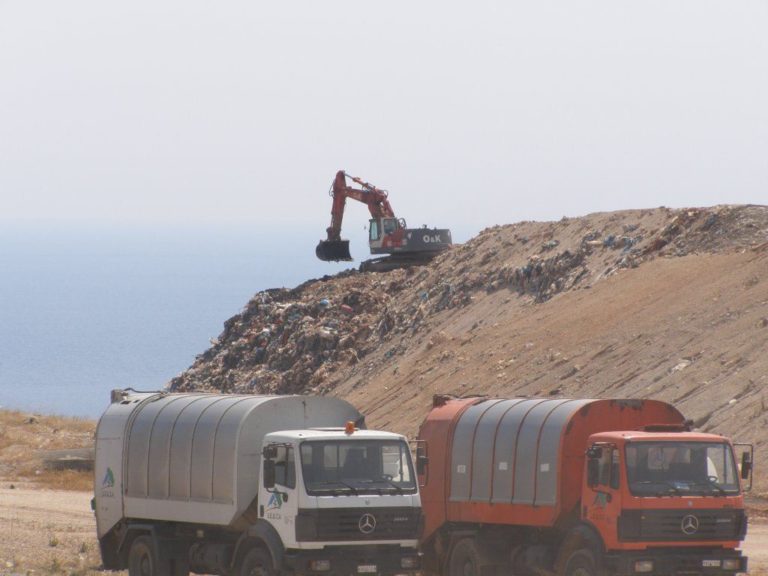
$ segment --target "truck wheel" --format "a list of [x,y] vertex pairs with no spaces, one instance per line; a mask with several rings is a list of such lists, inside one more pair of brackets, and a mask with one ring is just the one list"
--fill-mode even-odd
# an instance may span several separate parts
[[581,549],[574,552],[570,557],[566,565],[565,576],[597,576],[597,572],[593,553],[587,549]]
[[168,559],[162,562],[159,559],[156,552],[155,543],[152,537],[147,535],[143,535],[135,538],[131,544],[128,557],[128,570],[129,576],[188,576],[189,572],[189,566],[187,560],[183,557]]
[[158,576],[159,572],[158,560],[151,536],[138,536],[133,541],[130,548],[128,560],[128,570],[129,576]]
[[453,547],[451,551],[448,563],[448,576],[480,576],[481,560],[473,540],[466,538],[457,542]]
[[274,576],[275,572],[272,566],[272,562],[270,554],[264,548],[256,547],[248,551],[244,557],[238,572],[238,576]]

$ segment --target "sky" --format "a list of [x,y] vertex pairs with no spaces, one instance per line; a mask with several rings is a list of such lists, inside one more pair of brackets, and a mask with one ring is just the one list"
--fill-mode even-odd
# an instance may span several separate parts
[[[487,226],[629,208],[699,206],[727,203],[768,203],[768,3],[764,0],[549,0],[376,2],[337,0],[280,2],[187,0],[108,2],[101,0],[0,0],[0,305],[0,403],[72,414],[97,414],[111,386],[159,387],[194,359],[255,291],[333,273],[358,263],[327,264],[314,258],[314,247],[330,222],[329,186],[339,168],[388,190],[395,213],[412,225],[451,228],[454,241],[463,242]],[[358,262],[368,257],[365,207],[349,202],[342,232]]]
[[[761,1],[662,0],[417,2],[310,1],[280,2],[175,0],[116,2],[69,0],[0,0],[0,221],[20,224],[51,221],[130,225],[137,223],[231,223],[320,237],[331,218],[327,191],[338,168],[388,189],[395,212],[411,224],[453,228],[462,237],[489,225],[625,208],[767,202],[768,171],[768,3]],[[368,219],[363,205],[349,206],[344,228],[360,232]]]

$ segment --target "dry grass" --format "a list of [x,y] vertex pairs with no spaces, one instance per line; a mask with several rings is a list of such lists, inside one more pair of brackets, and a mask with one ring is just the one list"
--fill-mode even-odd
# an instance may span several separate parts
[[94,483],[93,472],[69,470],[56,471],[52,470],[43,470],[34,477],[34,482],[46,488],[62,490],[93,492]]
[[45,451],[92,447],[96,422],[78,418],[23,413],[18,411],[0,410],[0,477],[10,481],[27,481],[44,487],[69,490],[90,491],[93,485],[92,473],[71,470],[57,471],[44,469],[42,456]]

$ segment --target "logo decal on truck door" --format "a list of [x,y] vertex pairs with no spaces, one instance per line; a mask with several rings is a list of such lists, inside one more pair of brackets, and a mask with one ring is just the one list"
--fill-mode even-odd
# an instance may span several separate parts
[[280,493],[274,492],[270,496],[267,506],[267,510],[280,509],[283,503],[282,498]]

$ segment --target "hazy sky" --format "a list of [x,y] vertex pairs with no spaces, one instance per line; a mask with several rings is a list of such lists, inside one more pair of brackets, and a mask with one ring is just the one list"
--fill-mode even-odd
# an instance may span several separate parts
[[[0,219],[96,219],[102,221],[244,221],[259,226],[297,226],[323,233],[331,203],[326,194],[336,169],[343,169],[390,190],[394,210],[411,223],[463,228],[621,208],[768,201],[768,3],[761,1],[645,0],[482,2],[385,2],[347,1],[280,2],[0,0]],[[347,225],[361,228],[368,217],[362,206],[350,206]]]

